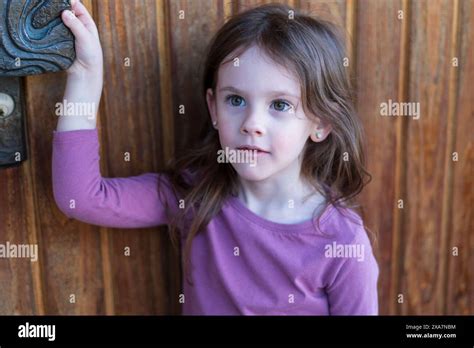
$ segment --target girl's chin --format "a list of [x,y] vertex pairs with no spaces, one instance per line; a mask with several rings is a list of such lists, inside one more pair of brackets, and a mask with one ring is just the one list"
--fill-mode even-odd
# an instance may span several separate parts
[[259,181],[264,179],[268,177],[269,176],[267,172],[257,165],[255,166],[250,165],[252,164],[233,164],[234,169],[236,170],[239,175],[240,178],[251,181]]

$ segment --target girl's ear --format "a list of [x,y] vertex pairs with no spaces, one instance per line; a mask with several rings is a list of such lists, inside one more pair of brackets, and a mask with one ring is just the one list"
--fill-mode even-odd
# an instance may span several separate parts
[[216,105],[215,98],[213,92],[211,88],[208,88],[206,92],[206,99],[209,112],[211,117],[211,121],[214,123],[217,122]]
[[325,126],[323,126],[321,122],[318,122],[318,124],[314,125],[311,132],[310,137],[312,141],[317,142],[321,142],[325,140],[332,130],[332,128],[329,124]]

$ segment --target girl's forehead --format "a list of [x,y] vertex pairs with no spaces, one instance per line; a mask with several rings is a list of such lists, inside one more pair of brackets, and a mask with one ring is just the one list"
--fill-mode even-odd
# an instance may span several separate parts
[[229,54],[230,58],[226,58],[219,68],[218,79],[217,85],[221,87],[231,86],[241,89],[245,87],[257,89],[262,88],[266,89],[270,87],[275,90],[276,87],[292,90],[294,94],[295,92],[299,91],[300,85],[297,78],[286,68],[276,62],[267,53],[257,46],[253,45],[238,54]]
[[262,48],[255,44],[253,44],[246,48],[240,47],[237,48],[226,57],[221,65],[226,65],[226,64],[235,62],[235,58],[239,58],[240,61],[246,61],[251,60],[249,61],[262,60],[267,60],[269,64],[272,64],[273,62],[266,52]]

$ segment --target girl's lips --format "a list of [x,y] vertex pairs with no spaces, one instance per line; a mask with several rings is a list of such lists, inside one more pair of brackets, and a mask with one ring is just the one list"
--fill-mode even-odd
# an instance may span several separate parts
[[269,152],[261,150],[251,149],[246,149],[238,148],[239,151],[249,151],[253,153],[255,151],[257,155],[260,155],[269,154]]
[[241,146],[243,147],[239,147],[236,149],[243,151],[249,150],[250,151],[257,151],[259,153],[269,153],[269,152],[264,150],[257,147],[245,146]]

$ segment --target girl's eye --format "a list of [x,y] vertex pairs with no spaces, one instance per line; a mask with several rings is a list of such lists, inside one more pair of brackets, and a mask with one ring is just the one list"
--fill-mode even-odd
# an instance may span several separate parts
[[226,100],[227,104],[230,100],[230,104],[235,107],[243,106],[240,104],[245,100],[241,97],[237,95],[230,95],[226,97]]
[[[292,105],[285,101],[281,100],[278,100],[273,103],[273,104],[276,111],[280,111],[283,112],[287,111],[292,108]],[[286,109],[284,108],[287,107]]]

